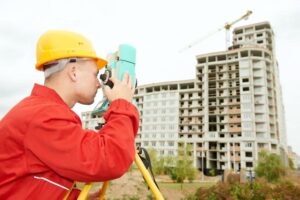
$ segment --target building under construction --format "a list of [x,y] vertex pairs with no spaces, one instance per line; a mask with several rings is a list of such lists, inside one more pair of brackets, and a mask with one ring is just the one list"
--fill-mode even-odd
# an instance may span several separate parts
[[233,32],[233,44],[226,51],[216,52],[196,56],[197,61],[195,78],[191,80],[166,82],[138,86],[135,97],[141,111],[140,126],[136,143],[144,148],[156,148],[160,155],[176,155],[182,145],[191,144],[193,148],[194,165],[199,168],[231,169],[235,171],[242,169],[253,170],[258,159],[258,151],[266,150],[283,156],[287,150],[284,113],[279,76],[278,65],[275,53],[275,43],[273,30],[268,22],[263,22],[235,28]]

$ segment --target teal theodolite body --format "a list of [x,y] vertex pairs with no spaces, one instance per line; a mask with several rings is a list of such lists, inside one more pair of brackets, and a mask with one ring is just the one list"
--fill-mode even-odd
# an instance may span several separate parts
[[[114,77],[120,80],[122,80],[123,75],[126,71],[127,72],[131,78],[132,84],[135,87],[137,84],[136,74],[135,72],[136,54],[136,50],[133,46],[125,44],[120,44],[117,52],[109,54],[107,55],[108,64],[105,68],[105,72],[99,76],[101,80],[103,85],[107,85],[111,87],[113,87],[113,83],[109,80],[110,77]],[[104,97],[98,104],[94,110],[93,113],[94,114],[100,115],[105,112],[108,108],[110,103],[106,98],[105,95]],[[133,104],[137,107],[137,104],[133,100]]]

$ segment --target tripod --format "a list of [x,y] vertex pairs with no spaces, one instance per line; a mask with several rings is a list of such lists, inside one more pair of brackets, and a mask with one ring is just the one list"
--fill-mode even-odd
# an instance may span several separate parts
[[[164,200],[164,199],[162,195],[154,181],[151,176],[149,172],[146,168],[138,153],[136,153],[135,156],[135,160],[134,160],[144,178],[152,193],[156,200]],[[78,200],[86,200],[89,192],[92,187],[92,183],[87,183],[82,190],[78,198]],[[99,198],[100,200],[104,200],[105,196],[105,193],[108,187],[108,182],[104,182],[100,190],[100,196]]]

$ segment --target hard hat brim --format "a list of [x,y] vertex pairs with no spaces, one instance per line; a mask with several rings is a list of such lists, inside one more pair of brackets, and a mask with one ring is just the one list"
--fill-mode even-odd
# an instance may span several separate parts
[[96,58],[96,64],[99,70],[100,70],[108,64],[109,63],[105,60],[101,58],[97,57]]
[[[88,57],[96,60],[96,64],[99,70],[100,70],[108,64],[108,63],[105,59],[99,58],[101,57],[91,56],[93,57]],[[36,64],[35,66],[37,70],[42,71],[43,71],[43,64]]]

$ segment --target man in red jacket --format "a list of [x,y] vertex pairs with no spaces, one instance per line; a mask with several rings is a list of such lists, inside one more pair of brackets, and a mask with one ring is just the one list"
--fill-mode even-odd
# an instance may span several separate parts
[[111,103],[109,108],[104,116],[106,123],[100,131],[83,130],[80,118],[70,109],[77,103],[88,105],[94,103],[94,98],[100,86],[97,76],[99,70],[108,63],[97,56],[89,40],[77,33],[65,31],[49,31],[41,36],[37,44],[37,58],[36,69],[44,71],[45,75],[44,85],[35,84],[30,95],[21,101],[4,116],[0,123],[0,199],[63,199],[70,190],[69,199],[76,199],[78,191],[72,190],[73,181],[91,182],[98,181],[105,181],[117,178],[123,175],[133,162],[135,153],[134,140],[137,133],[139,120],[137,110],[131,103],[134,91],[129,75],[125,74],[122,81],[112,79],[115,86],[111,89],[105,85],[104,94]]

